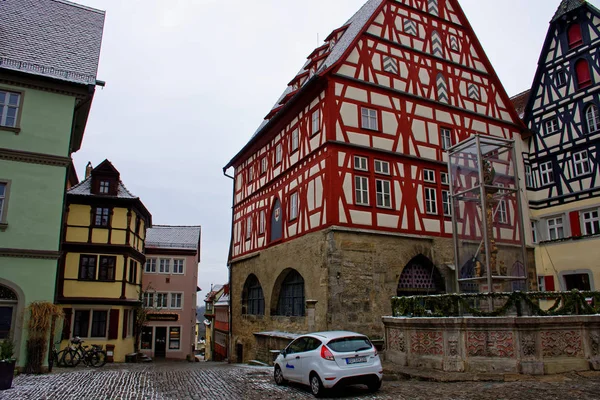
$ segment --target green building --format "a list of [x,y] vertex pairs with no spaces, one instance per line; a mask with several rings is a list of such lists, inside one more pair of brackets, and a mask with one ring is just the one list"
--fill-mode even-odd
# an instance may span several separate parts
[[0,0],[0,341],[10,337],[17,345],[17,366],[24,367],[26,359],[25,349],[27,337],[25,308],[33,301],[45,301],[54,302],[58,263],[61,256],[61,230],[66,189],[73,177],[71,154],[80,148],[96,85],[101,84],[96,79],[104,22],[104,12],[62,0]]

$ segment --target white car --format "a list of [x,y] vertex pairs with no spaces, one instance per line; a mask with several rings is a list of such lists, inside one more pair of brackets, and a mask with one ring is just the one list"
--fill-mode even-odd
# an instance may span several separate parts
[[382,386],[383,370],[379,356],[376,349],[367,336],[358,333],[343,331],[329,331],[306,334],[299,337],[292,342],[279,354],[274,363],[274,378],[277,385],[282,385],[289,381],[309,385],[314,396],[322,397],[326,389],[342,386],[357,384],[366,384],[370,391],[375,392]]

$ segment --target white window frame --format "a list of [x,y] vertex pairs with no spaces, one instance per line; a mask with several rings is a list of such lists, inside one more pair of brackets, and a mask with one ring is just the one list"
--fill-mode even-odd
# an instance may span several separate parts
[[592,104],[587,107],[586,112],[586,119],[585,117],[587,123],[588,133],[592,133],[596,132],[600,130],[600,113],[597,106],[594,104]]
[[497,212],[498,218],[498,222],[502,224],[507,224],[508,222],[508,214],[506,201],[503,199],[499,201],[498,206]]
[[246,218],[246,222],[245,239],[248,240],[251,238],[252,232],[252,218],[251,216],[247,216]]
[[365,107],[361,107],[361,128],[371,130],[377,131],[379,129],[378,124],[378,114],[377,110]]
[[265,157],[264,156],[261,160],[261,174],[265,174],[267,171],[268,164],[267,163],[267,158]]
[[390,175],[390,163],[386,161],[379,160],[375,159],[377,160],[374,160],[374,167],[375,173],[386,175]]
[[354,170],[364,171],[368,171],[368,158],[366,157],[358,156],[354,156],[353,159]]
[[290,194],[290,215],[289,220],[294,220],[298,217],[299,205],[298,192],[293,192],[295,193]]
[[526,184],[526,188],[532,188],[536,187],[534,185],[533,173],[531,165],[526,164],[525,167]]
[[266,212],[265,210],[261,210],[259,214],[259,235],[261,235],[265,233],[266,227]]
[[545,121],[545,131],[546,135],[548,135],[556,133],[559,131],[559,122],[557,116]]
[[291,154],[299,149],[299,129],[297,128],[293,130],[291,136],[291,149],[290,147]]
[[108,194],[110,189],[110,181],[106,180],[101,180],[99,186],[99,193],[102,194]]
[[436,183],[435,175],[435,171],[434,170],[424,169],[423,174],[423,176],[424,182],[431,183]]
[[441,177],[441,184],[444,185],[449,185],[449,174],[446,172],[442,172],[440,173]]
[[442,190],[442,198],[443,212],[444,216],[451,217],[452,215],[452,205],[450,191],[446,190]]
[[311,135],[314,135],[320,131],[320,110],[315,110],[311,115]]
[[250,165],[248,169],[248,184],[252,183],[254,179],[254,170],[253,165]]
[[[584,235],[595,235],[600,233],[600,212],[598,208],[594,210],[587,210],[581,212],[582,228]],[[590,225],[588,230],[587,224]]]
[[156,304],[156,301],[155,292],[151,291],[144,293],[143,302],[143,306],[146,308],[154,308]]
[[165,274],[170,274],[170,263],[171,259],[169,258],[160,258],[159,261],[159,266],[158,273]]
[[573,164],[575,177],[579,177],[587,175],[591,173],[591,169],[589,159],[589,155],[587,149],[573,154]]
[[442,149],[446,150],[453,146],[452,145],[452,130],[448,128],[440,128],[440,138]]
[[[18,128],[19,122],[19,118],[22,98],[23,94],[18,92],[15,92],[3,89],[0,89],[0,94],[4,93],[4,97],[0,95],[0,126],[10,128]],[[8,117],[8,109],[15,109],[14,121],[14,125],[8,125],[6,121]],[[17,105],[10,104],[10,95],[17,95]]]
[[437,215],[438,211],[437,210],[437,191],[435,188],[427,187],[425,189],[425,193],[426,213],[428,214]]
[[554,183],[554,173],[551,160],[547,162],[539,164],[541,182],[542,186],[546,186]]
[[275,163],[276,165],[281,163],[282,161],[282,143],[278,143],[276,146],[275,153]]
[[170,304],[169,301],[169,293],[167,292],[156,292],[155,295],[155,307],[159,309],[168,309]]
[[537,244],[538,242],[537,223],[537,221],[533,220],[531,222],[532,241],[532,243]]
[[[558,217],[549,218],[546,220],[548,235],[548,240],[555,240],[564,239],[565,236],[564,219],[562,216],[556,216]],[[554,232],[554,239],[552,233],[552,232]],[[559,234],[560,231],[560,236]]]
[[354,184],[355,182],[355,195],[356,201],[355,199],[357,205],[369,206],[369,188],[368,181],[369,181],[368,177],[357,175],[355,175]]
[[[185,259],[179,258],[174,258],[173,261],[173,274],[185,274]],[[182,267],[181,268],[181,272],[178,271],[178,266]]]
[[2,194],[0,194],[0,227],[3,225],[7,225],[8,204],[10,191],[11,181],[9,180],[0,180],[0,185],[4,186],[4,190]]
[[392,208],[391,197],[391,182],[388,180],[376,179],[376,203],[377,207],[384,208]]
[[[183,292],[170,292],[169,295],[169,309],[182,309],[183,307],[183,296],[184,296]],[[179,303],[178,305],[176,304]]]

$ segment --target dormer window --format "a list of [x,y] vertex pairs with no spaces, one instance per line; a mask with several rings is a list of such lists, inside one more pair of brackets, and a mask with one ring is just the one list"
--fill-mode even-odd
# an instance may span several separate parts
[[580,25],[578,23],[574,23],[568,28],[567,35],[568,37],[569,49],[572,49],[579,46],[583,44],[583,41],[581,29]]
[[110,190],[110,182],[105,180],[101,181],[100,182],[99,189],[99,193],[102,194],[109,194]]

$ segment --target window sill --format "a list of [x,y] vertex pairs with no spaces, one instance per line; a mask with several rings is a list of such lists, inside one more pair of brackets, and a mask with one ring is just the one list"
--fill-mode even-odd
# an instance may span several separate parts
[[18,135],[20,133],[21,129],[22,128],[17,127],[13,127],[3,126],[0,125],[0,130],[2,130],[9,131],[15,133],[15,135]]
[[8,227],[8,223],[0,223],[0,232],[1,232],[5,231]]

